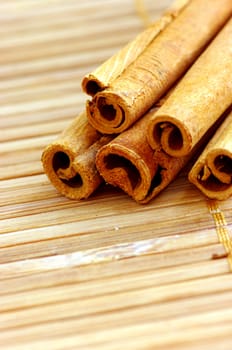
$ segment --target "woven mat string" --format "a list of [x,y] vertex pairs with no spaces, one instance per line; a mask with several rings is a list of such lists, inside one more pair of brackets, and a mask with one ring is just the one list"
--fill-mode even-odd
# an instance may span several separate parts
[[148,9],[146,7],[144,3],[144,0],[135,0],[135,5],[138,16],[141,18],[143,22],[145,27],[148,27],[152,22],[152,20],[150,16],[149,15]]
[[214,220],[219,241],[224,247],[227,254],[228,263],[229,263],[230,270],[232,273],[232,240],[229,234],[229,233],[226,220],[224,215],[217,203],[217,201],[211,200],[208,203],[209,212],[210,212]]

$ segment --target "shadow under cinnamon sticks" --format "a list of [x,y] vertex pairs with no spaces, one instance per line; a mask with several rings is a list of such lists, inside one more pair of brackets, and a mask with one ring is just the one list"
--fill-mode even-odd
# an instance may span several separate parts
[[84,112],[76,117],[73,121],[54,142],[47,146],[42,155],[42,163],[46,174],[51,182],[58,191],[65,196],[72,199],[79,199],[88,198],[97,188],[103,181],[96,168],[95,163],[96,152],[104,145],[112,139],[112,137],[104,136],[97,131],[88,123],[85,112]]

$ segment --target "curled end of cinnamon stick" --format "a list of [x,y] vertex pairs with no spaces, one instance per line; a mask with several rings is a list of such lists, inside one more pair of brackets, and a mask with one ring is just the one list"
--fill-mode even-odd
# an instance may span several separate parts
[[148,158],[149,156],[147,152],[146,153],[146,159],[144,159],[135,151],[119,143],[113,142],[101,148],[96,157],[96,164],[99,171],[107,183],[120,188],[131,197],[138,202],[144,199],[150,186],[152,179],[157,167],[153,159],[153,153],[151,150],[150,155],[150,162]]
[[126,104],[123,98],[117,94],[104,90],[103,94],[101,92],[95,95],[92,101],[88,101],[86,106],[87,116],[90,124],[97,130],[102,133],[107,134],[116,134],[120,133],[125,130],[130,126],[130,117],[128,112],[127,114],[123,111],[128,110],[125,108]]
[[98,79],[94,75],[90,74],[84,77],[82,81],[82,88],[83,92],[84,92],[92,97],[102,90],[107,87]]
[[192,148],[192,140],[191,135],[185,127],[183,123],[181,123],[176,119],[169,116],[164,116],[159,115],[152,117],[149,123],[147,133],[148,142],[153,149],[161,148],[169,155],[175,157],[182,157],[187,155],[191,152]]
[[197,161],[191,170],[188,176],[190,182],[191,182],[205,194],[208,198],[222,200],[229,198],[232,194],[232,153],[222,149],[217,149],[212,151],[207,154],[206,158]]
[[44,170],[49,179],[56,189],[63,195],[72,199],[81,199],[88,198],[101,183],[102,179],[95,166],[95,159],[96,153],[102,143],[98,140],[88,149],[84,153],[77,156],[73,152],[71,148],[64,144],[54,143],[48,146],[44,151],[42,155],[42,162]]
[[141,202],[141,204],[146,204],[154,198],[158,196],[177,176],[182,169],[188,161],[189,157],[172,157],[167,154],[161,149],[156,149],[154,153],[154,158],[157,164],[157,170],[153,178],[148,192],[145,198]]

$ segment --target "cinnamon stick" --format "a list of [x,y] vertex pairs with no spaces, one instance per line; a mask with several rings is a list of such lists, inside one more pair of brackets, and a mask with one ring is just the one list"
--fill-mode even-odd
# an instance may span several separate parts
[[107,183],[120,188],[134,199],[137,203],[147,203],[161,192],[177,175],[186,163],[189,157],[175,158],[167,155],[160,149],[153,151],[147,141],[145,131],[153,109],[138,121],[130,128],[119,135],[113,140],[98,151],[96,158],[96,165],[101,175]]
[[148,140],[153,149],[161,146],[165,152],[172,156],[181,157],[188,154],[209,129],[230,105],[232,100],[232,63],[232,18],[224,27],[204,52],[189,70],[157,113],[152,116],[148,126]]
[[101,175],[107,183],[120,188],[137,201],[143,200],[147,193],[153,177],[157,170],[157,165],[153,158],[154,152],[147,142],[144,130],[146,128],[148,116],[146,116],[136,123],[129,129],[119,135],[109,143],[101,148],[97,154],[96,163],[97,168]]
[[91,96],[93,96],[98,92],[110,86],[111,83],[141,54],[152,41],[156,37],[164,30],[183,9],[191,0],[175,0],[173,4],[167,9],[161,17],[147,28],[134,39],[118,52],[101,65],[93,72],[85,76],[82,81],[82,88],[84,92]]
[[208,144],[192,168],[188,176],[189,180],[208,197],[214,199],[222,200],[226,199],[232,195],[232,110],[227,117]]
[[80,199],[89,197],[100,184],[103,181],[96,168],[95,163],[95,157],[99,148],[111,140],[109,136],[103,136],[88,123],[85,111],[75,118],[75,119],[69,127],[63,131],[59,138],[46,147],[42,155],[42,162],[44,170],[51,182],[61,194],[72,199]]
[[87,102],[87,116],[91,124],[100,132],[109,134],[114,133],[119,133],[125,130],[150,109],[155,102],[178,80],[205,48],[208,43],[218,32],[232,14],[232,4],[231,0],[191,0],[186,6],[177,16],[143,51],[116,79],[112,81],[109,87],[102,91],[96,93],[92,100]]

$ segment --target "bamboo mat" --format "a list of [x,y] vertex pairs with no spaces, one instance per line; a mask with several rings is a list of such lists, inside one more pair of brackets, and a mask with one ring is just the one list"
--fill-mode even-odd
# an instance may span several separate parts
[[[232,349],[232,284],[230,260],[228,254],[232,225],[232,198],[223,202],[209,201],[186,180],[186,170],[157,198],[145,206],[138,205],[123,193],[108,186],[102,186],[90,199],[83,201],[73,201],[60,196],[50,184],[43,172],[40,160],[42,149],[57,136],[83,108],[86,98],[82,93],[80,87],[81,78],[110,56],[142,30],[147,19],[143,12],[142,3],[131,0],[65,0],[10,0],[0,2],[0,119],[1,123],[0,172],[1,183],[0,219],[0,349],[52,349],[102,349]],[[143,3],[154,20],[170,1],[147,0]]]

